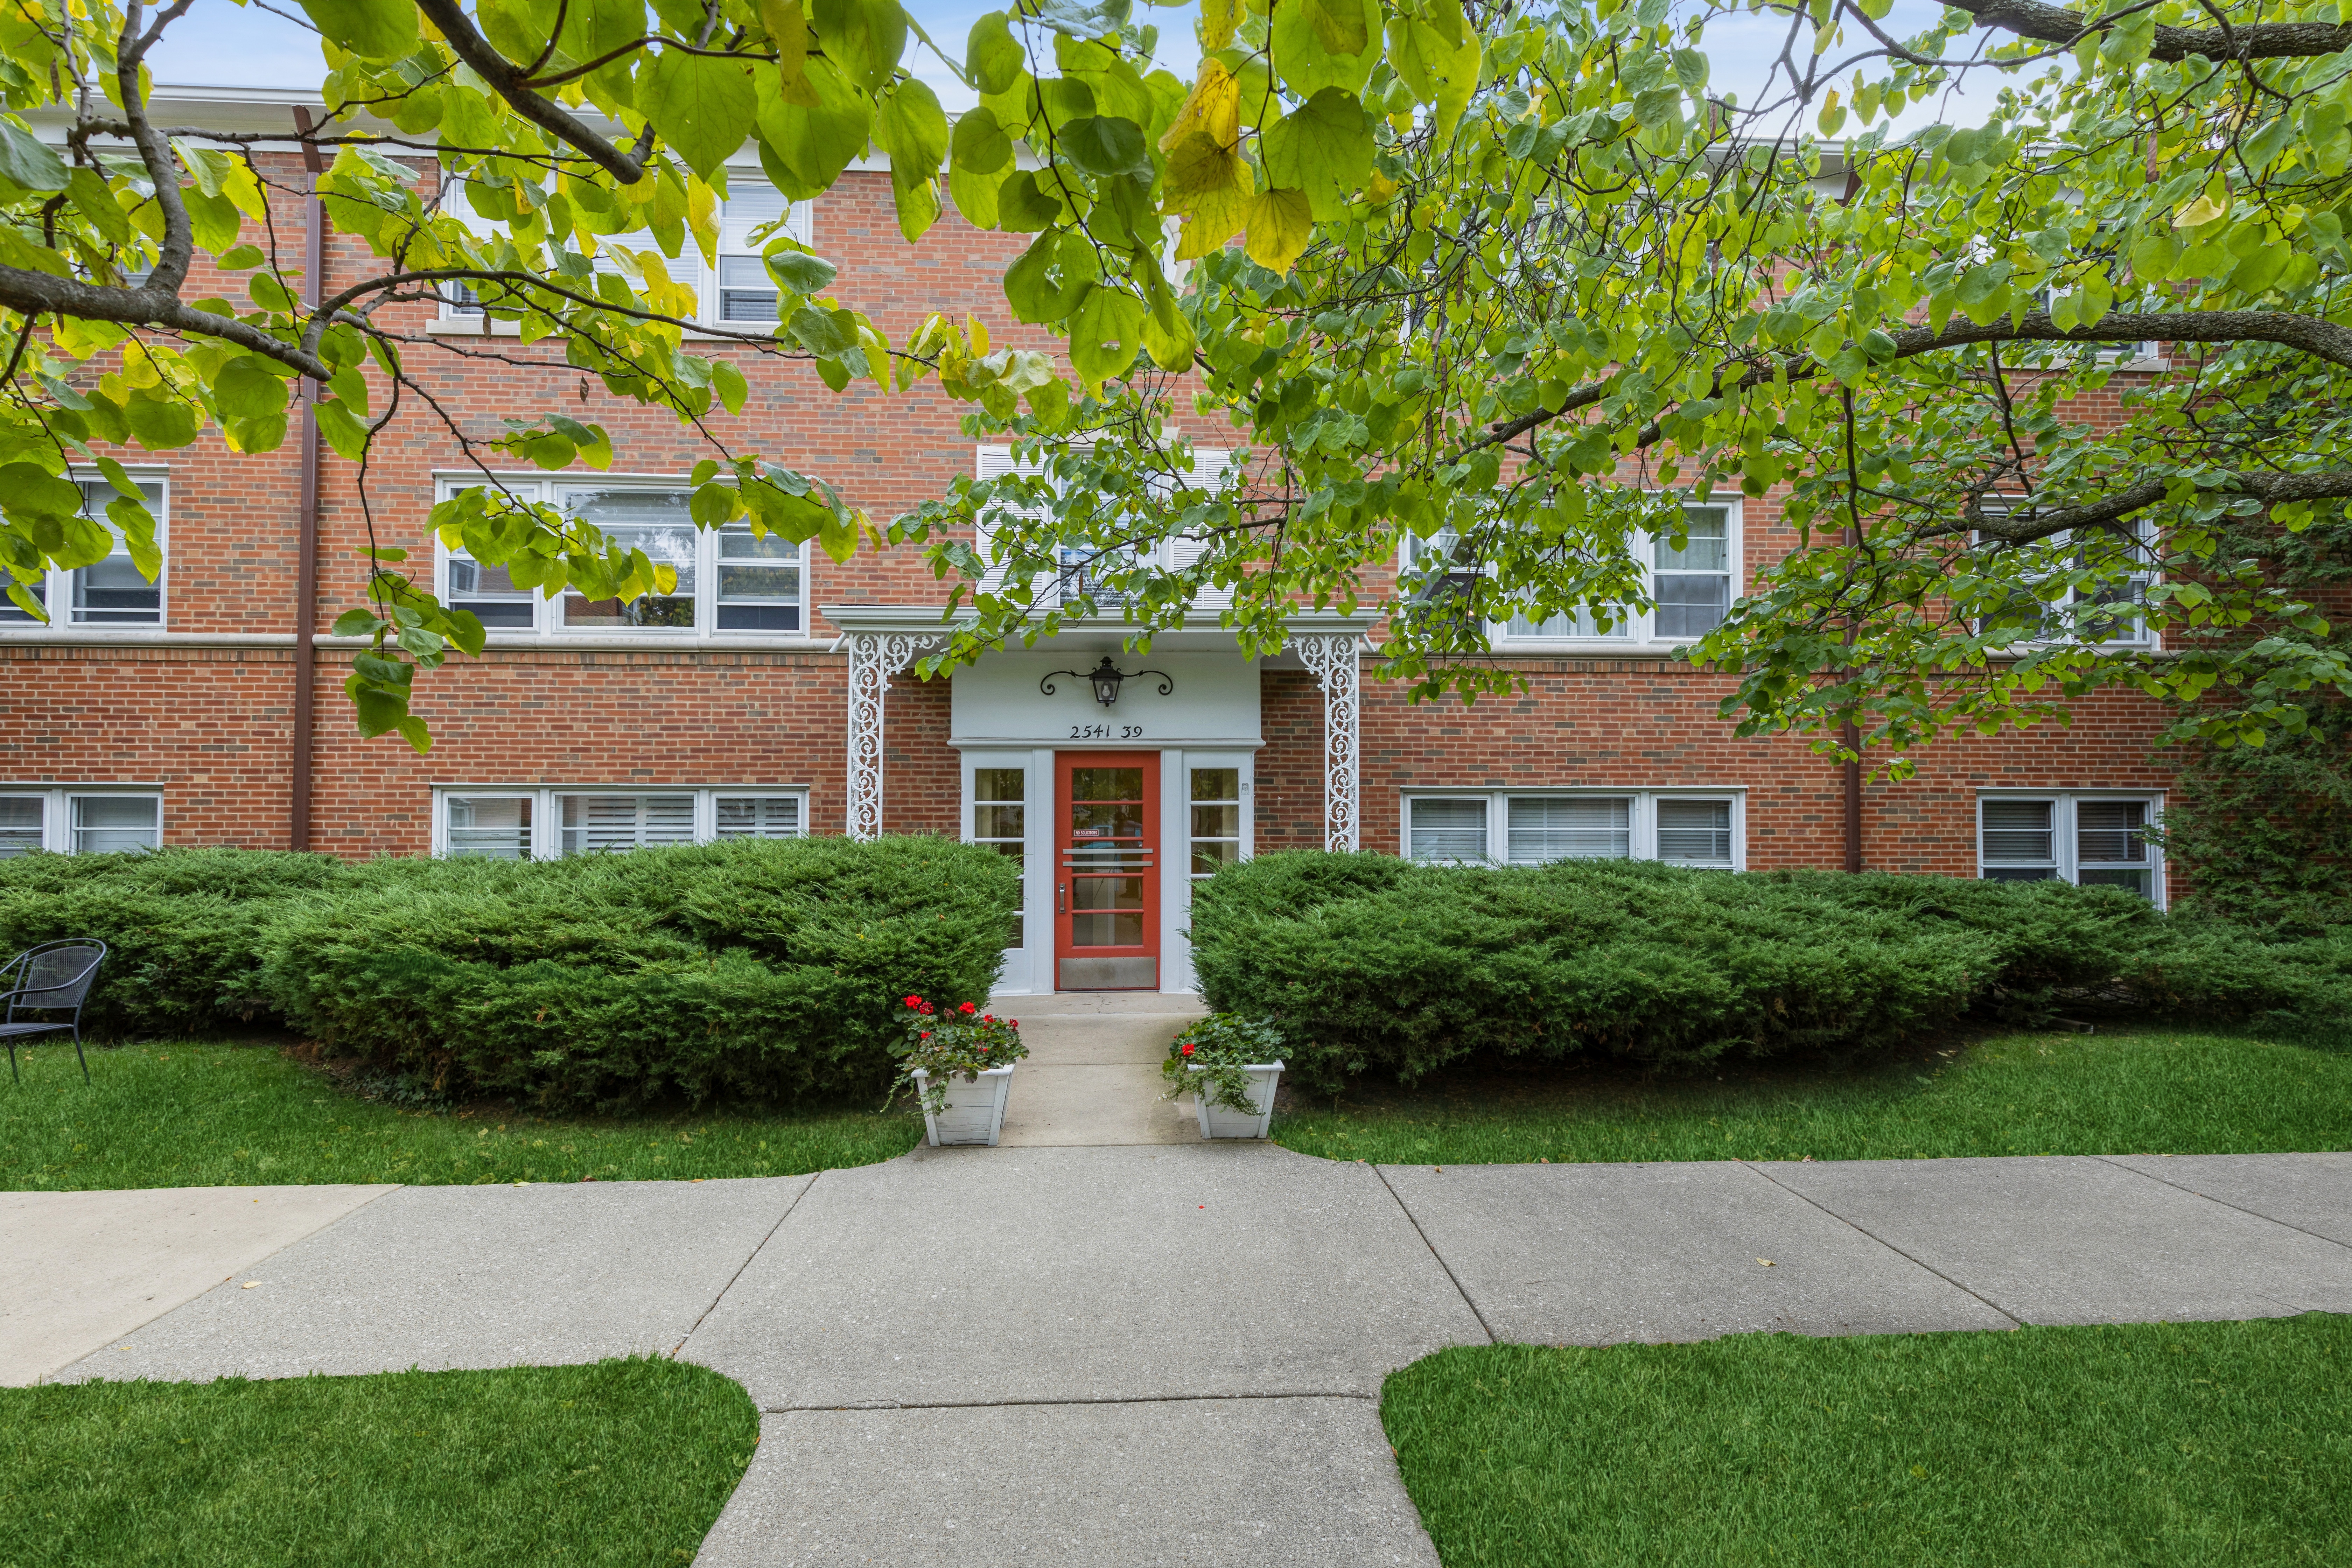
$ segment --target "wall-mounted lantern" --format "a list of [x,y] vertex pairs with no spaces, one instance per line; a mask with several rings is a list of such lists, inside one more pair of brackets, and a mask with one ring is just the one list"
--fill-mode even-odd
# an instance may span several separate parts
[[1044,695],[1055,695],[1057,689],[1052,682],[1062,677],[1085,679],[1089,683],[1097,700],[1107,708],[1116,704],[1123,681],[1150,677],[1159,679],[1159,695],[1172,695],[1172,679],[1163,672],[1150,669],[1129,673],[1116,668],[1110,657],[1106,655],[1095,670],[1084,673],[1069,670],[1053,672],[1041,679],[1040,689]]

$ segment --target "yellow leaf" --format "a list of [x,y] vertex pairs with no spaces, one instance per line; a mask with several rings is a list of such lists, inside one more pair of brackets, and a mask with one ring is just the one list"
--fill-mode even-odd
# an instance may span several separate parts
[[1197,131],[1168,153],[1164,210],[1185,217],[1186,230],[1176,258],[1184,261],[1204,257],[1223,247],[1245,222],[1244,205],[1254,188],[1252,174],[1234,148],[1216,142],[1205,132]]
[[2209,192],[2178,210],[2173,219],[2174,227],[2193,228],[2213,222],[2226,215],[2229,209],[2225,203],[2218,202]]
[[1219,62],[1212,59],[1202,62],[1199,79],[1159,142],[1162,152],[1171,152],[1195,132],[1205,134],[1220,146],[1232,147],[1238,140],[1239,85]]
[[1198,35],[1202,50],[1205,53],[1223,48],[1231,44],[1235,32],[1240,0],[1202,0]]
[[759,10],[761,21],[777,48],[780,96],[784,102],[802,107],[816,108],[821,100],[806,75],[805,61],[810,36],[802,0],[760,0]]
[[705,258],[708,265],[715,268],[718,265],[719,228],[717,218],[719,203],[716,195],[709,185],[698,176],[688,181],[688,225]]
[[1308,198],[1303,191],[1276,188],[1248,198],[1245,208],[1246,237],[1244,247],[1251,259],[1278,273],[1286,273],[1311,239],[1313,229]]

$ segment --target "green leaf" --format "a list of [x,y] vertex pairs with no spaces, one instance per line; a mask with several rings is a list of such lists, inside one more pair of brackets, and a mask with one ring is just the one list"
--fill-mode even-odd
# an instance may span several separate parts
[[966,64],[973,86],[983,94],[1002,93],[1011,88],[1026,69],[1026,54],[1011,33],[1005,15],[1000,11],[983,15],[972,26],[968,37]]
[[68,179],[66,166],[57,154],[14,120],[0,115],[0,176],[26,190],[50,192],[66,190]]
[[[1273,8],[1272,57],[1283,82],[1304,99],[1328,86],[1360,93],[1381,52],[1370,44],[1378,36],[1381,19],[1377,0],[1309,0],[1306,5],[1295,2]],[[1324,40],[1326,29],[1334,29],[1342,39],[1361,37],[1361,47],[1339,49]],[[1351,5],[1357,15],[1352,26],[1339,19]]]
[[889,81],[899,63],[908,34],[907,15],[896,0],[816,0],[811,17],[827,59],[836,61],[848,80],[862,86],[869,94],[877,93]]
[[[1315,35],[1325,49],[1335,55],[1361,55],[1366,49],[1370,34],[1364,8],[1351,0],[1303,0],[1306,16]],[[1377,27],[1376,14],[1370,25]]]
[[395,59],[415,49],[420,40],[416,8],[411,0],[300,0],[304,10],[326,38],[354,54],[375,59]]
[[358,463],[365,455],[368,435],[366,424],[340,400],[323,399],[313,406],[319,430],[332,450],[348,461]]
[[1139,176],[1148,178],[1151,172],[1150,159],[1142,127],[1121,117],[1095,115],[1072,120],[1060,128],[1053,142],[1055,154],[1084,174],[1098,177]]
[[256,357],[248,355],[228,362],[215,376],[213,387],[215,402],[224,418],[256,419],[277,414],[285,407],[289,394],[287,383],[264,366]]
[[100,174],[88,167],[71,170],[66,188],[73,205],[108,241],[119,245],[128,244],[134,233],[129,216]]
[[837,275],[837,268],[826,259],[800,249],[785,249],[770,253],[764,258],[767,270],[785,291],[805,296],[815,294],[831,284]]
[[224,270],[246,270],[260,267],[266,259],[264,253],[257,247],[250,244],[239,244],[219,257],[216,264]]
[[901,80],[882,102],[875,122],[874,140],[891,158],[893,184],[904,188],[934,178],[945,162],[950,141],[947,121],[936,95],[922,82],[912,78]]
[[791,200],[809,200],[830,190],[844,170],[866,150],[874,121],[871,109],[850,87],[832,62],[813,55],[806,61],[806,81],[819,100],[814,109],[784,102],[771,73],[762,73],[758,83],[757,132],[760,138],[762,166],[782,193]]
[[1120,290],[1100,284],[1085,285],[1068,324],[1071,367],[1091,386],[1118,377],[1131,366],[1143,345],[1144,326],[1150,312],[1143,301]]
[[1018,171],[1005,179],[998,190],[999,215],[997,226],[1008,232],[1039,232],[1052,227],[1063,218],[1063,204],[1040,180],[1036,171]]
[[1014,158],[1013,141],[992,110],[983,106],[969,110],[958,118],[951,132],[950,147],[954,166],[980,174],[1000,176]]
[[1371,124],[1355,95],[1326,88],[1265,132],[1261,148],[1267,175],[1273,185],[1305,191],[1314,217],[1325,222],[1339,217],[1370,174],[1375,148]]
[[729,360],[718,359],[711,362],[710,371],[712,389],[729,414],[740,414],[748,400],[749,384],[740,369]]
[[125,414],[134,440],[148,450],[168,450],[187,446],[196,438],[200,426],[196,411],[175,398],[165,400],[137,398],[126,405]]
[[707,177],[744,144],[754,128],[761,104],[748,68],[730,59],[666,50],[639,81],[639,106],[664,138],[697,174]]
[[70,518],[78,515],[84,505],[80,487],[25,460],[0,465],[0,505],[9,516]]

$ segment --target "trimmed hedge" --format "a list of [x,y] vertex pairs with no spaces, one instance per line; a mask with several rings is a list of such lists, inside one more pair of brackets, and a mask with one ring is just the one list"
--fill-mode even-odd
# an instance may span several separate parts
[[525,864],[483,860],[341,862],[327,857],[244,851],[169,851],[151,856],[28,857],[0,866],[0,935],[18,947],[59,935],[98,935],[115,950],[91,999],[90,1023],[114,1034],[177,1035],[271,1021],[312,1037],[337,1052],[425,1077],[447,1092],[507,1094],[548,1109],[625,1109],[669,1096],[772,1100],[887,1087],[897,999],[910,990],[956,1000],[985,996],[1017,907],[1016,875],[994,852],[933,838],[738,842]]
[[1269,854],[1223,870],[1195,890],[1192,925],[1194,963],[1212,1008],[1276,1019],[1294,1043],[1288,1060],[1298,1082],[1327,1090],[1366,1072],[1409,1080],[1466,1056],[1553,1059],[1591,1052],[1660,1063],[1810,1051],[1847,1054],[1898,1044],[1979,1012],[2014,1022],[2045,1021],[2056,1012],[2156,1010],[2269,1021],[2297,1034],[2334,1033],[2352,995],[2352,940],[2344,935],[2274,946],[2239,928],[2169,918],[2122,889],[1823,872],[1729,874],[1639,862],[1567,862],[1538,868],[1440,868],[1373,854]]

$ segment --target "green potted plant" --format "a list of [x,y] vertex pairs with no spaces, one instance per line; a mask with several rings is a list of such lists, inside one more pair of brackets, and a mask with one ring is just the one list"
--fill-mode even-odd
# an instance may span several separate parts
[[930,1145],[998,1143],[1014,1063],[1028,1054],[1014,1020],[998,1018],[966,1001],[942,1015],[925,998],[909,994],[901,1002],[906,1038],[897,1049],[901,1069],[892,1090],[910,1086],[921,1102]]
[[1235,1138],[1262,1139],[1268,1136],[1276,1090],[1285,1063],[1281,1058],[1284,1037],[1271,1020],[1254,1021],[1226,1012],[1203,1018],[1176,1037],[1162,1068],[1172,1098],[1191,1089],[1194,1096],[1201,1133],[1204,1139]]

